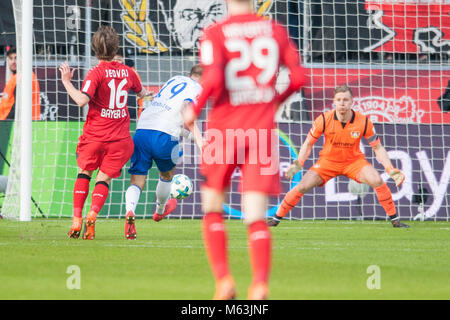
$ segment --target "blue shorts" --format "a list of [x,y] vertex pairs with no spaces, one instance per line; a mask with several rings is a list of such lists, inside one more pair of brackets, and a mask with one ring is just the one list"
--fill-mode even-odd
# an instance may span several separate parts
[[139,175],[147,175],[149,170],[152,166],[152,162],[155,161],[157,167],[160,172],[167,172],[174,168],[179,158],[179,147],[178,140],[174,137],[166,133],[156,130],[138,129],[133,137],[134,145],[134,151],[131,160],[131,165],[128,171],[130,174]]

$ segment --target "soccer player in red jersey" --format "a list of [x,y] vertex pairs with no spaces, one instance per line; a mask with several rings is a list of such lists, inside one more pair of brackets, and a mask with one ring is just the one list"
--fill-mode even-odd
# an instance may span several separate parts
[[[289,40],[286,29],[276,22],[257,16],[252,9],[252,0],[227,0],[228,18],[204,29],[200,42],[200,62],[204,67],[201,83],[203,90],[194,106],[185,110],[184,114],[185,124],[189,127],[200,113],[210,97],[214,98],[213,106],[208,116],[206,132],[206,142],[202,151],[201,173],[206,178],[202,186],[203,234],[205,246],[216,282],[216,291],[213,299],[232,299],[236,295],[234,282],[230,273],[227,255],[227,236],[222,215],[222,206],[232,173],[238,165],[242,171],[241,189],[244,221],[248,229],[249,250],[252,269],[253,279],[248,291],[248,299],[254,300],[267,298],[271,256],[271,235],[263,218],[268,206],[268,195],[278,195],[280,190],[277,137],[274,135],[275,129],[274,117],[279,105],[294,92],[298,90],[305,81],[305,72],[300,63],[300,59],[295,44]],[[278,94],[275,88],[276,77],[281,64],[290,70],[290,83],[284,91]]]
[[275,216],[268,222],[268,226],[277,226],[282,218],[296,205],[304,194],[314,187],[323,185],[329,180],[339,175],[343,175],[358,182],[367,184],[375,190],[378,200],[391,220],[393,227],[405,228],[410,227],[401,222],[395,208],[390,189],[373,166],[367,161],[360,149],[360,141],[363,137],[367,140],[374,151],[377,159],[382,164],[397,186],[402,184],[406,176],[398,169],[394,168],[385,149],[382,145],[379,138],[375,132],[373,124],[368,117],[352,109],[353,101],[353,95],[351,89],[347,86],[335,87],[334,98],[335,109],[322,114],[315,119],[314,124],[300,150],[298,157],[286,172],[286,176],[290,179],[299,171],[310,154],[314,144],[322,134],[326,137],[323,148],[319,154],[319,160],[306,173],[298,184],[286,194]]
[[112,178],[120,177],[122,168],[131,157],[133,150],[133,142],[129,129],[130,119],[127,104],[128,90],[133,90],[140,98],[149,94],[142,86],[135,73],[132,69],[116,61],[112,61],[119,47],[118,35],[112,27],[102,25],[92,37],[92,47],[100,64],[90,69],[84,80],[81,91],[75,88],[71,82],[75,69],[70,70],[68,63],[61,64],[60,69],[62,82],[68,93],[80,108],[89,103],[89,111],[76,150],[77,162],[79,169],[74,188],[73,199],[73,224],[68,234],[69,238],[79,238],[82,224],[82,212],[84,204],[89,192],[89,184],[93,172],[98,169],[95,187],[92,193],[92,202],[91,207],[86,217],[83,239],[95,239],[95,223],[97,215],[103,206],[109,193],[109,186]]

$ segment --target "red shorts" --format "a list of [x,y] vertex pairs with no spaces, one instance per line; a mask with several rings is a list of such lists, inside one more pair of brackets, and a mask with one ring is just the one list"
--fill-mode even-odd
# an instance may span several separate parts
[[309,169],[316,172],[317,172],[323,181],[322,187],[328,180],[340,175],[343,175],[360,183],[359,174],[363,167],[372,165],[364,158],[359,158],[355,160],[347,162],[339,162],[331,161],[326,158],[321,158]]
[[205,177],[204,185],[219,192],[225,191],[229,186],[232,174],[236,167],[240,167],[242,173],[240,187],[241,192],[255,191],[271,195],[277,195],[281,192],[280,183],[278,153],[278,136],[271,134],[271,129],[261,130],[255,129],[254,133],[241,144],[237,140],[241,139],[243,135],[234,136],[233,138],[227,138],[227,135],[223,131],[215,129],[215,134],[221,134],[223,138],[210,140],[203,148],[202,153],[202,163],[200,169],[201,174]]
[[128,161],[130,159],[133,152],[134,146],[132,138],[109,142],[91,141],[87,141],[81,136],[76,150],[78,167],[84,170],[92,171],[98,168],[107,175],[112,178],[120,177],[122,168]]

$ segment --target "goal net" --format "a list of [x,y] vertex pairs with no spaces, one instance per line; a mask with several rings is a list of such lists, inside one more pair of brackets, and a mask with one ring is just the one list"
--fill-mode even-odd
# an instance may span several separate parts
[[[377,161],[371,148],[364,142],[361,147],[369,160],[387,182],[402,219],[412,219],[421,211],[430,219],[449,221],[450,137],[450,18],[450,6],[441,1],[298,1],[254,0],[254,10],[269,19],[276,19],[288,28],[290,36],[298,45],[309,79],[308,84],[281,106],[277,115],[280,156],[280,176],[294,159],[314,120],[321,112],[332,109],[333,88],[346,83],[353,91],[355,98],[354,109],[368,115],[375,124],[375,128],[395,166],[405,173],[407,181],[398,189]],[[40,95],[40,119],[32,122],[32,217],[71,217],[73,188],[77,172],[75,148],[83,127],[86,111],[76,106],[66,92],[60,80],[58,66],[65,60],[76,70],[73,84],[79,89],[88,69],[97,63],[90,46],[91,36],[101,24],[112,25],[119,34],[124,63],[137,69],[144,86],[155,92],[173,75],[186,75],[198,60],[198,39],[202,28],[226,16],[225,0],[190,1],[186,0],[67,0],[61,1],[33,0],[33,70],[39,83]],[[387,219],[372,189],[350,183],[348,178],[340,176],[309,192],[289,214],[288,219]],[[182,201],[169,219],[201,217],[198,163],[199,150],[191,141],[182,141],[183,157],[175,172],[187,174],[194,182],[194,194]],[[125,192],[129,184],[128,162],[119,178],[113,179],[109,196],[99,216],[115,218],[125,216]],[[137,217],[148,218],[153,216],[158,173],[154,165],[136,211]],[[4,175],[9,175],[9,190],[18,190],[14,174],[21,146],[11,133],[1,147],[11,164],[0,167]],[[238,188],[240,172],[235,171],[223,211],[231,218],[242,218]],[[291,182],[282,177],[282,195],[271,199],[268,217],[274,214],[285,193],[299,181],[302,173],[298,173]],[[132,135],[135,130],[142,102],[130,93],[129,102]],[[17,215],[18,201],[7,196],[3,201],[2,213],[11,216]],[[309,169],[317,159],[323,141],[320,137],[303,170]],[[2,130],[17,130],[17,123],[3,121]],[[286,85],[287,76],[280,71],[279,86]],[[12,13],[2,13],[4,21],[13,17]],[[85,203],[85,211],[90,207],[90,195]],[[8,69],[5,63],[0,70],[6,74]],[[204,125],[204,113],[198,123]],[[95,174],[91,182],[91,191],[94,186]]]

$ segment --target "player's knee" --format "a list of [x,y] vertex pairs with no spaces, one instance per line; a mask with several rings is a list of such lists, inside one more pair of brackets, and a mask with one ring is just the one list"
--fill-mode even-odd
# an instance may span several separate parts
[[373,187],[376,188],[381,186],[385,183],[381,177],[380,176],[376,178],[375,178],[373,182]]
[[304,194],[308,191],[309,191],[309,190],[306,185],[302,182],[299,182],[295,187],[298,192]]
[[96,182],[102,181],[109,185],[111,183],[112,179],[109,175],[105,173],[100,170],[97,175],[96,180]]
[[202,190],[202,207],[203,213],[208,214],[206,213],[213,212],[222,212],[223,210],[223,206],[224,196],[221,194],[209,191]]
[[134,175],[132,174],[130,178],[130,187],[131,185],[135,185],[137,186],[142,190],[144,189],[146,181],[147,176],[141,175]]
[[211,202],[207,202],[202,204],[202,210],[204,214],[206,214],[210,212],[222,212],[223,210],[222,205],[221,203]]
[[365,179],[369,180],[367,182],[367,184],[374,188],[380,187],[381,186],[385,183],[379,174],[371,176]]
[[243,220],[243,223],[247,226],[249,226],[254,223],[258,221],[260,221],[264,220],[264,213],[262,214],[256,214],[250,215],[246,214]]
[[81,175],[79,174],[84,175],[90,177],[92,176],[93,172],[94,171],[89,170],[85,170],[81,169],[78,171],[78,175]]
[[165,181],[171,181],[173,177],[173,172],[171,171],[167,172],[160,172],[160,178]]
[[223,210],[223,204],[225,197],[225,196],[224,192],[220,192],[216,190],[206,187],[202,187],[201,191],[202,205],[202,210],[204,214],[206,214],[210,212],[222,212]]

